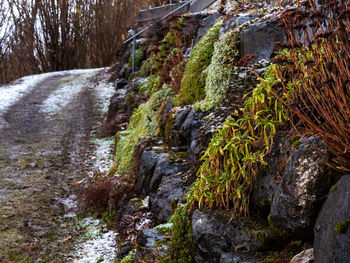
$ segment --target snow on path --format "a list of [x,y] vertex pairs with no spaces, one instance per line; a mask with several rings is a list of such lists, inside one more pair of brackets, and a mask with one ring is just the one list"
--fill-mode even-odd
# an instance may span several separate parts
[[56,72],[46,73],[35,75],[27,76],[15,81],[13,84],[11,84],[0,86],[0,129],[4,127],[6,124],[5,120],[2,117],[6,110],[13,105],[32,90],[39,83],[50,77],[55,77],[64,76],[68,74],[73,75],[77,75],[91,72],[95,73],[102,69],[86,69],[82,70],[72,70]]
[[43,103],[41,110],[43,112],[50,115],[54,114],[58,112],[67,105],[86,87],[93,88],[96,86],[92,83],[90,83],[90,78],[94,76],[103,69],[100,69],[90,69],[74,71],[68,71],[69,75],[65,78],[62,79],[58,89],[53,92]]

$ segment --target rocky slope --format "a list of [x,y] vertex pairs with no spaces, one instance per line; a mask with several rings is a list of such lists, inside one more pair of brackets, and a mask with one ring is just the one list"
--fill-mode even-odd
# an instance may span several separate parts
[[[116,93],[111,100],[108,121],[104,126],[106,134],[115,134],[116,149],[115,162],[107,175],[85,190],[85,201],[99,212],[108,209],[115,211],[114,219],[118,234],[118,253],[123,262],[314,262],[346,262],[350,260],[349,229],[348,176],[330,165],[334,159],[334,151],[317,134],[302,137],[292,128],[290,116],[287,112],[285,97],[276,96],[282,86],[278,59],[282,59],[277,47],[290,39],[281,24],[280,14],[302,16],[303,12],[283,1],[281,10],[268,1],[261,3],[240,3],[221,1],[213,11],[171,17],[138,43],[138,72],[131,74],[127,55],[113,67]],[[293,72],[289,71],[283,77],[289,80]],[[302,8],[309,6],[306,0]],[[350,63],[345,64],[348,71]],[[315,63],[309,58],[308,63]]]

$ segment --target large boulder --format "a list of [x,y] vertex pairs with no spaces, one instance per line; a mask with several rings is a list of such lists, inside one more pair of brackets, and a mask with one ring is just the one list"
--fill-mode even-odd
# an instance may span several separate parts
[[330,161],[331,155],[324,143],[315,137],[311,137],[300,142],[299,148],[293,151],[289,165],[282,177],[280,184],[274,196],[270,213],[270,222],[276,227],[283,232],[295,238],[299,238],[308,239],[312,238],[314,223],[326,196],[331,186],[336,182],[337,174],[324,163]]
[[274,48],[274,43],[278,41],[282,42],[286,40],[284,29],[279,25],[279,21],[275,20],[277,21],[264,22],[251,25],[249,28],[241,32],[240,36],[241,42],[240,52],[242,57],[249,54],[254,54],[256,60],[266,59],[270,59],[275,47]]
[[185,164],[180,161],[178,156],[174,153],[168,153],[158,152],[154,150],[146,150],[141,154],[139,174],[136,185],[136,189],[143,194],[146,195],[151,192],[155,192],[158,188],[163,178],[174,175],[184,170]]
[[180,150],[186,151],[190,148],[191,144],[196,137],[199,129],[205,121],[202,118],[206,115],[200,112],[196,112],[194,109],[186,108],[181,111],[174,114],[173,119],[173,123],[168,127],[166,132],[168,136],[167,140],[170,145],[177,149],[182,149]]
[[194,251],[195,262],[206,262],[210,263],[219,262],[258,262],[262,259],[246,252],[257,249],[262,245],[259,236],[267,234],[265,231],[252,231],[241,229],[231,223],[223,216],[218,213],[195,210],[192,216],[192,235],[195,252]]
[[259,18],[259,15],[257,14],[253,14],[251,15],[245,15],[235,16],[226,21],[220,30],[219,37],[220,39],[223,34],[240,26],[255,19]]
[[150,194],[150,208],[152,212],[158,220],[159,222],[163,223],[168,222],[173,213],[173,209],[179,201],[186,197],[186,192],[189,190],[182,178],[179,176],[173,176],[169,177],[166,177],[162,179],[161,183],[157,192]]
[[281,172],[284,166],[288,159],[286,157],[291,146],[290,142],[290,138],[285,136],[277,136],[274,139],[274,143],[270,153],[268,157],[268,165],[265,170],[265,172],[258,175],[254,187],[251,197],[251,209],[255,212],[259,212],[263,216],[267,216],[270,211],[272,202],[274,195],[277,190],[278,186],[277,182]]
[[335,186],[332,187],[330,191],[327,199],[321,210],[321,211],[317,219],[314,231],[314,245],[315,263],[321,263],[336,262],[334,263],[350,262],[350,183],[350,175],[344,175]]
[[142,194],[147,195],[150,191],[150,182],[152,178],[156,164],[160,156],[160,154],[152,150],[147,150],[142,153],[140,163],[140,167],[139,174],[136,185],[136,189],[142,193]]

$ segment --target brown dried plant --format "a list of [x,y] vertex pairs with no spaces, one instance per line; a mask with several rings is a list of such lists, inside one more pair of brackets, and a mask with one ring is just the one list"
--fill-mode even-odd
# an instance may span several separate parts
[[[276,47],[282,49],[289,49],[288,56],[281,55],[275,58],[274,62],[280,65],[278,73],[281,80],[280,86],[283,94],[288,94],[287,89],[294,88],[294,96],[285,104],[290,111],[292,123],[299,133],[304,136],[317,136],[325,142],[334,155],[334,163],[330,164],[334,168],[346,172],[350,172],[350,37],[350,12],[349,1],[345,0],[322,1],[322,5],[317,5],[315,0],[308,0],[303,2],[298,1],[298,9],[290,12],[281,13],[282,22],[289,40],[288,44],[276,43]],[[280,0],[277,1],[282,11]]]

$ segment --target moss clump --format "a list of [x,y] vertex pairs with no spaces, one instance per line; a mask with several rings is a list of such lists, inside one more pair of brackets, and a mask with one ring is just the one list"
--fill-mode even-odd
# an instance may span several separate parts
[[139,92],[143,94],[150,95],[151,95],[157,91],[158,89],[160,77],[157,74],[155,75],[152,74],[148,76],[148,77],[145,81],[140,84],[139,88]]
[[173,94],[173,91],[165,86],[163,89],[158,91],[153,94],[148,102],[139,106],[134,112],[130,119],[130,121],[127,130],[119,132],[116,136],[116,148],[115,163],[114,165],[116,173],[121,174],[125,174],[130,167],[131,159],[134,149],[134,147],[140,138],[146,136],[156,136],[159,132],[159,128],[158,115],[160,114],[159,109],[163,102],[170,99]]
[[342,234],[346,232],[348,227],[350,223],[350,217],[345,220],[345,221],[337,223],[335,226],[335,229],[337,232]]
[[179,205],[175,211],[173,218],[172,235],[172,239],[169,245],[168,249],[168,253],[171,259],[171,262],[178,263],[188,263],[193,262],[193,256],[194,250],[192,242],[192,229],[190,217],[189,210],[191,203],[187,203],[187,204],[183,206]]
[[153,228],[157,230],[161,233],[170,233],[172,231],[173,223],[167,223],[159,225],[155,227]]
[[134,258],[136,253],[135,250],[133,250],[129,252],[129,254],[124,257],[120,262],[121,263],[133,263],[135,262]]
[[210,28],[206,34],[203,37],[197,44],[192,51],[190,59],[186,65],[183,77],[181,83],[181,88],[177,97],[174,101],[174,104],[177,106],[189,104],[192,104],[204,98],[205,94],[205,89],[204,91],[205,83],[206,75],[207,75],[205,70],[208,66],[210,64],[214,49],[214,43],[217,41],[220,28],[221,28],[222,23],[220,22]]
[[[135,67],[140,67],[141,65],[142,60],[143,60],[145,55],[144,51],[142,47],[141,47],[135,50]],[[129,65],[132,66],[133,56],[132,54],[129,59]]]
[[202,111],[208,111],[212,109],[220,103],[224,97],[227,88],[231,78],[234,71],[234,65],[239,55],[239,51],[237,47],[239,43],[239,31],[231,32],[233,31],[225,33],[215,44],[214,47],[214,52],[212,58],[211,63],[206,70],[207,78],[206,76],[205,91],[205,99],[195,105],[195,108]]

